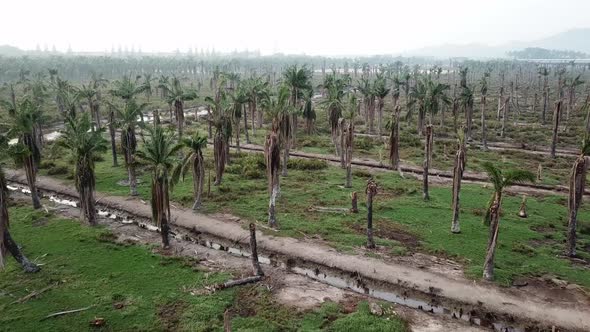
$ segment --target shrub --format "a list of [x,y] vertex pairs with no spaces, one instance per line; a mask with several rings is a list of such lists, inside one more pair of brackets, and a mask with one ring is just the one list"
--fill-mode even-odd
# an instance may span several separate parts
[[47,171],[48,176],[49,175],[64,175],[69,173],[70,169],[68,166],[61,165],[57,165],[52,167]]
[[287,165],[289,169],[306,170],[321,170],[326,168],[329,166],[325,160],[317,159],[290,159]]

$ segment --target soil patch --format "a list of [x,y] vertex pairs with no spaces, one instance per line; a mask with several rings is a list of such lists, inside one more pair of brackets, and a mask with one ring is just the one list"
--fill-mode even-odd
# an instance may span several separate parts
[[164,331],[177,331],[181,316],[188,306],[188,303],[181,301],[176,301],[172,302],[168,302],[164,304],[159,306],[157,312],[158,317]]
[[[399,242],[408,248],[416,248],[420,246],[420,242],[417,236],[413,234],[408,231],[401,225],[390,221],[384,220],[379,220],[374,223],[373,232],[374,230],[374,236],[385,239],[395,240],[395,241]],[[366,224],[355,223],[350,226],[353,230],[361,234],[366,234]]]

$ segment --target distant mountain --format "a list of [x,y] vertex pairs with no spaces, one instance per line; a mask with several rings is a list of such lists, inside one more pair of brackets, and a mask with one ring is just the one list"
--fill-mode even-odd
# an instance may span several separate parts
[[26,52],[16,47],[15,47],[8,45],[0,45],[0,55],[7,56],[18,56],[26,54]]
[[497,46],[490,46],[482,44],[446,44],[418,49],[402,53],[405,56],[429,56],[441,58],[458,57],[485,58],[495,58],[508,57],[507,52],[517,50],[533,47],[542,48],[552,50],[562,50],[575,51],[590,54],[590,42],[588,39],[590,35],[590,28],[574,29],[545,38],[537,40],[525,42],[512,42]]

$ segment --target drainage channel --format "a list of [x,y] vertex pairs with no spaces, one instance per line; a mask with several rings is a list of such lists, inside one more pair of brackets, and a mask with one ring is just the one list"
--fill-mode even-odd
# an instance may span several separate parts
[[[519,324],[514,317],[506,315],[497,315],[481,307],[462,303],[452,303],[434,294],[428,294],[399,287],[394,287],[370,280],[362,279],[357,275],[325,266],[303,262],[297,262],[287,257],[283,257],[259,255],[259,261],[263,264],[284,269],[289,271],[338,288],[349,290],[375,298],[433,314],[463,321],[470,324],[492,329],[499,332],[525,332],[531,328],[538,329],[542,327],[534,323]],[[246,248],[241,248],[238,241],[232,242],[226,239],[216,238],[192,230],[176,227],[169,233],[177,240],[195,243],[205,247],[226,252],[239,257],[251,257]],[[149,219],[118,210],[107,207],[97,202],[97,212],[99,216],[110,221],[125,224],[134,224],[138,227],[154,232],[159,232],[159,228],[151,223]],[[50,191],[40,190],[41,197],[57,204],[72,207],[78,207],[78,201],[72,197]],[[8,190],[30,195],[30,191],[27,187],[20,183],[9,181]],[[410,295],[411,292],[418,293]]]

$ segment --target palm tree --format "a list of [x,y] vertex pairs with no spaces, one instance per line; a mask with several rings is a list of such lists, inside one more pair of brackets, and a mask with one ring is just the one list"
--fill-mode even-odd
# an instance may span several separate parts
[[192,208],[194,210],[200,209],[201,204],[205,173],[204,166],[203,150],[207,145],[207,137],[199,135],[199,133],[195,133],[192,137],[183,139],[182,144],[191,151],[185,156],[183,160],[174,170],[172,180],[173,178],[173,183],[177,183],[181,175],[184,182],[185,176],[189,169],[192,170],[194,202]]
[[377,107],[378,105],[378,134],[380,138],[382,134],[382,124],[383,112],[384,102],[386,97],[389,93],[389,89],[386,85],[386,79],[382,76],[378,75],[375,81],[373,86],[375,98],[376,97],[378,102]]
[[400,105],[396,105],[393,113],[392,118],[386,127],[390,128],[389,145],[389,158],[392,169],[400,170],[400,153],[399,149],[400,135],[400,117],[401,109]]
[[184,105],[185,101],[195,100],[198,97],[196,91],[189,89],[184,88],[178,78],[174,76],[170,84],[167,88],[168,92],[167,101],[170,104],[174,106],[175,113],[175,117],[177,124],[178,138],[182,139],[184,124]]
[[29,188],[31,192],[33,207],[37,209],[41,208],[41,204],[36,186],[36,176],[41,156],[39,142],[36,135],[36,131],[42,121],[42,115],[38,106],[25,96],[21,101],[17,101],[13,106],[9,103],[3,102],[2,106],[7,109],[12,121],[9,130],[5,136],[18,139],[18,144],[12,146],[12,151],[11,155],[15,158],[16,163],[24,168]]
[[565,254],[569,257],[576,257],[576,240],[577,218],[578,210],[582,202],[583,195],[585,188],[586,176],[588,165],[588,160],[587,158],[590,154],[590,139],[587,135],[583,141],[583,142],[580,154],[575,161],[572,168],[569,184],[568,211],[568,226],[566,246]]
[[279,136],[277,133],[278,127],[273,125],[271,132],[267,135],[265,143],[265,158],[268,181],[268,189],[270,197],[269,201],[268,218],[268,223],[270,227],[275,228],[277,227],[276,214],[275,210],[276,208],[276,201],[280,193],[279,173],[280,163],[280,157]]
[[542,75],[543,77],[543,92],[542,90],[543,96],[543,106],[541,120],[542,118],[542,123],[545,124],[546,113],[548,105],[549,92],[548,81],[549,71],[547,67],[541,67],[538,69],[539,79]]
[[104,130],[100,129],[92,131],[92,125],[87,114],[83,114],[80,118],[69,118],[64,132],[63,139],[59,141],[61,145],[73,153],[75,164],[75,183],[80,199],[80,207],[83,220],[87,222],[92,226],[96,225],[96,214],[94,194],[95,186],[94,157],[107,150],[106,141],[102,136]]
[[487,96],[488,88],[487,77],[490,75],[487,71],[482,78],[480,82],[481,86],[481,118],[482,136],[481,140],[483,149],[486,150],[488,149],[487,144],[487,131],[485,119],[485,113]]
[[453,210],[451,232],[454,233],[460,233],[459,217],[460,207],[459,203],[461,183],[466,164],[465,131],[463,127],[462,130],[458,132],[457,147],[457,151],[455,156],[455,160],[453,172],[452,201],[452,206]]
[[139,116],[143,111],[147,104],[143,104],[139,105],[134,99],[129,99],[122,108],[118,108],[112,105],[116,110],[118,114],[118,126],[121,130],[121,145],[124,155],[125,165],[128,172],[128,179],[130,190],[130,195],[134,196],[138,196],[137,187],[137,183],[135,167],[136,167],[135,156],[137,147],[136,130],[138,125],[137,120]]
[[535,176],[532,172],[523,170],[513,170],[504,172],[498,167],[488,162],[481,164],[488,174],[489,179],[492,183],[494,187],[494,193],[488,209],[489,219],[489,237],[484,265],[483,277],[487,280],[493,280],[494,276],[494,261],[495,253],[498,241],[499,222],[503,191],[510,186],[519,183],[535,181]]
[[150,99],[153,94],[154,90],[154,85],[153,87],[152,83],[155,79],[153,78],[151,74],[147,73],[149,74],[144,75],[142,84],[146,98],[148,103],[150,102]]
[[343,131],[344,140],[343,138],[344,143],[342,148],[344,157],[346,172],[346,177],[345,188],[352,188],[352,154],[355,122],[356,114],[359,104],[355,95],[351,93],[347,106],[347,110],[344,118],[347,123],[346,129],[345,127]]
[[373,86],[369,80],[363,77],[358,83],[356,89],[360,92],[363,97],[364,113],[364,120],[365,126],[368,130],[369,134],[374,132],[374,100],[375,98]]
[[[322,103],[328,112],[328,118],[331,130],[332,140],[335,147],[336,155],[340,156],[341,154],[339,140],[339,125],[338,127],[339,120],[342,116],[342,112],[345,106],[343,100],[345,93],[346,82],[342,79],[332,78],[334,79],[327,79],[328,85],[324,87],[327,89],[327,98]],[[326,77],[333,77],[331,74]]]
[[165,249],[170,247],[169,238],[170,205],[169,198],[169,193],[171,185],[170,175],[177,162],[176,154],[183,146],[177,143],[177,138],[172,134],[166,133],[161,126],[150,127],[147,127],[148,134],[148,138],[143,140],[143,144],[142,149],[137,151],[137,156],[147,167],[152,172],[151,193],[152,221],[160,228],[163,246]]
[[239,84],[237,88],[234,92],[229,94],[231,101],[231,108],[232,120],[234,121],[234,125],[236,136],[236,144],[237,152],[240,153],[240,120],[244,117],[244,122],[246,138],[246,141],[249,145],[249,138],[247,128],[247,113],[244,108],[248,102],[249,98],[247,93],[243,85]]
[[373,179],[370,179],[367,184],[366,190],[367,208],[367,248],[371,249],[375,248],[375,245],[373,237],[373,200],[377,193],[377,185]]
[[553,118],[554,123],[553,124],[552,139],[550,153],[551,158],[555,158],[556,156],[556,149],[558,138],[558,132],[561,115],[562,100],[558,100],[555,105],[555,108]]
[[216,98],[206,97],[205,100],[213,110],[213,117],[209,120],[215,128],[214,140],[213,145],[215,172],[216,173],[214,185],[220,185],[222,181],[222,177],[224,173],[226,163],[229,156],[229,139],[232,133],[231,113],[230,107],[225,92],[219,90],[216,94]]
[[[23,253],[12,237],[9,231],[9,215],[8,211],[9,195],[7,184],[4,172],[2,168],[2,164],[0,164],[0,270],[5,266],[7,252],[10,253],[21,266],[25,272],[30,273],[38,272],[41,269],[37,265],[29,261]],[[9,154],[8,144],[8,140],[6,136],[0,136],[0,147],[1,161]]]
[[[97,98],[98,92],[94,87],[90,85],[82,85],[78,92],[78,93],[81,98],[85,98],[88,106],[88,109],[95,125],[90,129],[95,130],[95,128],[100,128],[100,118],[98,102]],[[69,122],[69,119],[65,120]]]
[[466,120],[466,125],[467,133],[466,131],[467,140],[471,141],[472,137],[472,124],[473,112],[474,98],[473,91],[468,87],[463,87],[460,97],[461,104],[463,108],[465,114]]
[[428,124],[425,128],[425,146],[424,150],[423,173],[423,197],[424,201],[430,201],[429,190],[429,181],[428,183],[429,170],[431,163],[432,154],[433,150],[433,126]]
[[111,151],[113,163],[112,167],[118,167],[117,155],[116,142],[116,129],[117,121],[115,115],[115,109],[110,102],[109,107],[109,115],[108,126],[110,138],[111,147]]
[[304,118],[306,121],[306,131],[308,135],[310,135],[314,129],[314,125],[316,118],[316,113],[314,109],[312,100],[313,90],[309,89],[311,90],[307,90],[304,96],[304,100],[305,102],[302,114]]

